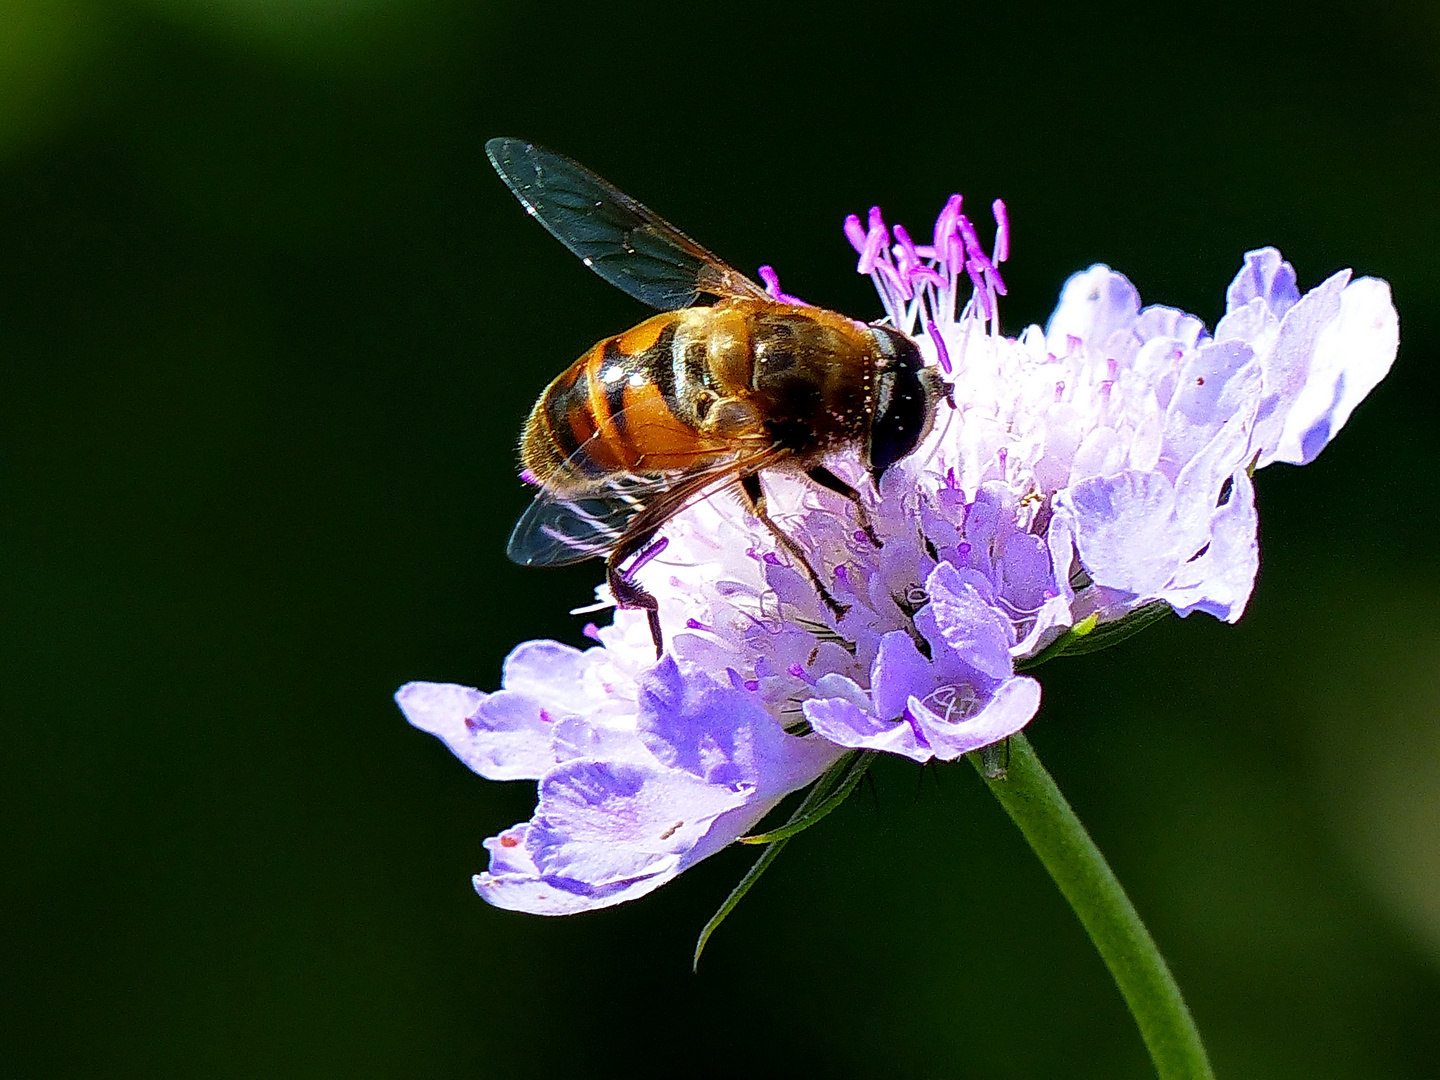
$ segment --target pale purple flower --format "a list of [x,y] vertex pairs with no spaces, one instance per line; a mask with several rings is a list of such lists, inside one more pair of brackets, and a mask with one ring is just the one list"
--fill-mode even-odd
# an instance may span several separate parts
[[[1129,280],[1100,264],[1069,279],[1047,327],[1002,337],[998,309],[1011,238],[1004,204],[994,203],[995,241],[987,254],[959,196],[951,197],[924,246],[874,211],[844,223],[862,273],[873,277],[889,322],[910,335],[953,385],[954,409],[944,404],[930,437],[872,488],[859,462],[842,457],[829,467],[864,493],[882,548],[870,543],[844,500],[785,474],[764,477],[772,516],[803,546],[847,611],[839,620],[735,500],[711,497],[675,517],[638,578],[659,601],[667,654],[657,663],[643,615],[621,610],[585,652],[551,642],[522,643],[506,661],[501,690],[488,694],[451,684],[409,683],[397,697],[410,722],[441,737],[465,763],[486,778],[539,780],[535,816],[489,840],[490,870],[474,879],[480,895],[500,907],[560,915],[638,898],[752,829],[786,793],[808,785],[854,748],[948,761],[1017,733],[1037,712],[1041,686],[1018,667],[1160,604],[1233,622],[1243,613],[1259,566],[1252,470],[1276,462],[1311,462],[1392,364],[1399,328],[1386,283],[1340,271],[1301,297],[1293,270],[1273,248],[1248,253],[1213,335],[1198,318],[1168,307],[1143,307]],[[771,294],[785,296],[766,267]]]

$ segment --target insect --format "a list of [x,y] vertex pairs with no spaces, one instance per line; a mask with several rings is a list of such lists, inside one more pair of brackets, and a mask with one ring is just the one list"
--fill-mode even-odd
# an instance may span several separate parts
[[538,494],[509,537],[508,556],[520,565],[565,565],[604,555],[608,588],[619,607],[645,610],[658,658],[663,646],[657,600],[634,580],[633,572],[657,550],[656,534],[671,516],[722,488],[736,490],[749,510],[805,572],[823,602],[839,618],[844,612],[801,547],[768,515],[762,473],[775,470],[794,472],[852,503],[859,527],[879,547],[859,492],[824,465],[828,456],[855,447],[875,482],[925,438],[947,387],[910,338],[889,326],[860,323],[826,309],[781,302],[653,212],[569,158],[522,140],[496,137],[485,145],[491,163],[528,212],[600,277],[661,312],[619,335],[602,339],[548,385],[532,409],[521,436],[522,473],[538,485]]

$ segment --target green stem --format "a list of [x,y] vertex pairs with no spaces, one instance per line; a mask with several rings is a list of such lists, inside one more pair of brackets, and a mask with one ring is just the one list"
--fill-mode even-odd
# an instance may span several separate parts
[[1008,765],[999,770],[993,757],[971,754],[970,760],[1030,844],[1078,916],[1112,974],[1137,1023],[1161,1080],[1213,1080],[1214,1076],[1194,1021],[1160,952],[1104,858],[1022,733],[1010,739]]

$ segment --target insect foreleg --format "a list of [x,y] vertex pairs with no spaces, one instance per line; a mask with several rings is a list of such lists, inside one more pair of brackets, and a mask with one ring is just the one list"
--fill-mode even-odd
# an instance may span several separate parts
[[640,585],[627,576],[621,568],[621,563],[638,548],[643,547],[647,536],[638,543],[627,543],[613,550],[606,560],[606,574],[607,584],[618,607],[644,610],[655,647],[657,660],[663,655],[663,640],[658,613],[658,601]]
[[838,620],[849,610],[848,606],[840,603],[834,598],[810,562],[803,548],[777,525],[767,514],[766,499],[758,473],[741,477],[741,487],[751,512],[767,529],[777,541],[805,571],[818,595]]
[[807,470],[806,474],[808,478],[818,485],[847,499],[853,504],[857,522],[869,540],[877,549],[883,546],[873,528],[869,516],[858,491],[821,464]]

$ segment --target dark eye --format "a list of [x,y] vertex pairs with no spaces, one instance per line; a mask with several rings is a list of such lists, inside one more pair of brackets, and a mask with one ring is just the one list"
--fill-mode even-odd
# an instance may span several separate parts
[[870,470],[877,481],[884,471],[913,451],[928,428],[930,404],[921,377],[923,364],[917,348],[907,337],[878,328],[874,331],[878,339],[882,333],[882,360],[877,373],[877,396],[870,434],[869,457]]

